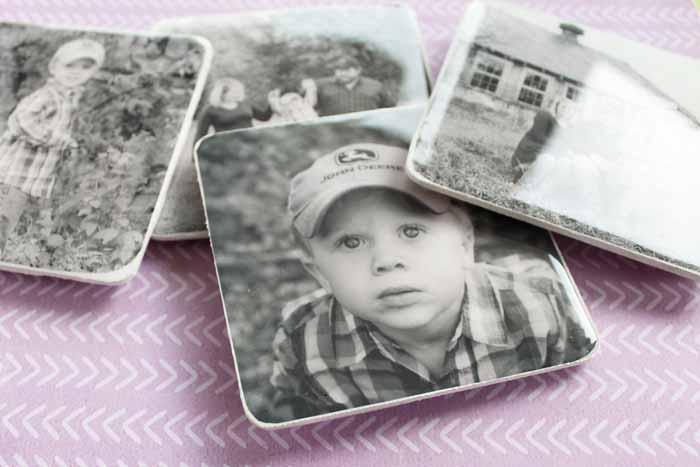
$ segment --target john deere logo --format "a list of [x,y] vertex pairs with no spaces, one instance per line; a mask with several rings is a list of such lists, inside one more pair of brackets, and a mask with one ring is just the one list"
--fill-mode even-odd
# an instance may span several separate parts
[[343,151],[336,154],[336,161],[338,165],[349,164],[364,161],[373,161],[378,159],[378,155],[373,151],[368,149],[364,149],[358,148],[359,149],[354,149]]

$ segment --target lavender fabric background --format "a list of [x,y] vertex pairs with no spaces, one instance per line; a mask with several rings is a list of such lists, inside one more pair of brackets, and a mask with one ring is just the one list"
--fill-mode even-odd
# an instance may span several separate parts
[[[138,277],[120,288],[109,288],[0,272],[0,466],[347,466],[402,465],[408,466],[517,465],[697,465],[700,461],[700,291],[697,283],[670,275],[565,238],[560,242],[600,333],[602,347],[597,357],[584,366],[374,413],[288,430],[268,432],[252,427],[243,414],[208,242],[151,243]],[[245,9],[318,4],[314,1],[179,0],[0,0],[0,19],[142,30],[161,18],[180,15],[226,13]],[[530,0],[519,3],[700,59],[700,20],[690,0]],[[433,74],[437,72],[465,4],[450,0],[411,0],[418,14]]]

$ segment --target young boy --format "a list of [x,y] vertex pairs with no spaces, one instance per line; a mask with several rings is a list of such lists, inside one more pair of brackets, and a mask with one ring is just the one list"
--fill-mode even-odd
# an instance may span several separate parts
[[104,62],[105,52],[103,45],[93,40],[84,38],[69,41],[60,46],[51,59],[48,66],[50,76],[44,85],[21,100],[8,119],[8,128],[0,138],[0,257],[6,247],[7,241],[15,229],[25,210],[33,203],[45,204],[51,197],[61,164],[65,157],[64,152],[74,150],[77,144],[71,134],[74,119],[79,112],[79,102],[86,84],[97,72]]
[[315,81],[316,92],[315,97],[315,106],[317,113],[321,116],[327,116],[396,106],[396,100],[391,97],[381,82],[362,75],[362,66],[358,60],[350,56],[343,56],[333,64],[334,72],[333,76],[322,78]]
[[454,204],[446,197],[423,189],[411,182],[404,173],[406,149],[373,144],[360,144],[344,147],[321,158],[292,180],[288,207],[293,219],[292,230],[306,256],[302,262],[324,288],[288,304],[283,311],[283,320],[273,344],[276,358],[271,382],[278,390],[278,405],[287,405],[295,418],[364,405],[507,376],[579,359],[590,351],[592,343],[578,323],[577,309],[572,306],[554,271],[547,268],[530,268],[540,275],[522,274],[474,262],[474,233],[470,218],[463,204]]

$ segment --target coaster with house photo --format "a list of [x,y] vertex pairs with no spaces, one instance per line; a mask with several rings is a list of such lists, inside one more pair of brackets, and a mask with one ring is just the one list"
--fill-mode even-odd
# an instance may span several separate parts
[[700,166],[697,150],[700,145],[700,98],[695,81],[687,77],[700,75],[700,62],[643,45],[558,18],[540,15],[508,3],[474,3],[468,8],[439,77],[428,110],[412,145],[408,166],[409,175],[420,184],[489,209],[568,235],[639,261],[685,276],[700,277],[700,251],[695,234],[700,228],[700,214],[695,205],[697,176]]

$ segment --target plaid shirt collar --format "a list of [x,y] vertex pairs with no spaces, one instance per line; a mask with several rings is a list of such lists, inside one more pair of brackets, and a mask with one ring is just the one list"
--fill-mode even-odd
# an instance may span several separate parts
[[371,323],[357,318],[345,311],[327,292],[320,290],[288,304],[283,312],[284,320],[274,342],[276,358],[272,381],[284,394],[317,400],[320,407],[355,407],[450,387],[464,386],[475,382],[488,381],[574,360],[588,353],[594,344],[577,322],[576,312],[559,284],[549,271],[537,265],[527,265],[527,271],[513,272],[509,269],[490,265],[477,265],[466,278],[467,290],[460,317],[445,354],[442,369],[431,369],[383,334]]
[[[510,346],[503,308],[496,291],[503,289],[504,284],[500,284],[498,280],[490,276],[484,268],[478,266],[469,270],[465,278],[466,292],[459,320],[448,346],[448,352],[454,349],[462,337],[496,348]],[[398,361],[418,373],[425,373],[410,359],[406,359],[401,347],[383,334],[370,322],[356,317],[345,311],[335,299],[331,299],[330,306],[331,311],[328,315],[333,336],[342,336],[351,337],[353,344],[353,352],[348,352],[349,349],[334,349],[336,354],[325,361],[336,363],[332,366],[337,369],[345,368],[360,362],[374,351],[378,351],[394,361]],[[469,308],[480,311],[477,313],[469,313]]]
[[[463,310],[461,317],[461,331],[464,336],[474,341],[496,347],[503,346],[509,346],[507,329],[505,323],[505,314],[503,306],[499,298],[499,294],[494,292],[502,290],[507,287],[507,284],[502,284],[494,277],[488,274],[484,268],[477,266],[467,271],[465,283],[467,284],[467,303]],[[452,341],[459,339],[457,333],[460,329],[459,324]],[[479,312],[469,313],[470,308]]]

